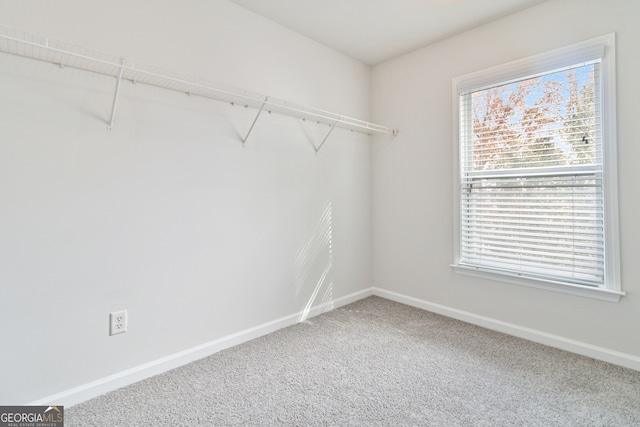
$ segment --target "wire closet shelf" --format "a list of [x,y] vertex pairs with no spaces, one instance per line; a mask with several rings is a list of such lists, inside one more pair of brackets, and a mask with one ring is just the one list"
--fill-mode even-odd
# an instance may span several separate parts
[[119,88],[121,80],[128,80],[134,83],[140,83],[233,104],[258,109],[258,114],[255,118],[251,128],[263,110],[305,120],[313,121],[331,126],[331,130],[336,127],[367,134],[397,134],[396,130],[383,126],[310,107],[300,105],[261,94],[161,69],[157,67],[133,62],[128,59],[86,48],[66,42],[0,25],[0,52],[11,54],[56,64],[62,67],[70,67],[113,77],[117,80],[111,118],[109,126],[113,123]]

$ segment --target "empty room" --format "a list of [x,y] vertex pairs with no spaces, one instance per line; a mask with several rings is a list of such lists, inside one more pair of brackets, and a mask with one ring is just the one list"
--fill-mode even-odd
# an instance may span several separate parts
[[63,426],[640,426],[640,167],[640,140],[632,128],[640,115],[635,99],[640,92],[640,0],[113,0],[0,0],[0,426]]

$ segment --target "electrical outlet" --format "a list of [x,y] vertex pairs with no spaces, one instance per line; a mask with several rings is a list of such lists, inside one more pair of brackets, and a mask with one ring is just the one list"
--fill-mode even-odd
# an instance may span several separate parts
[[110,327],[109,334],[112,335],[120,334],[126,332],[127,332],[127,310],[123,310],[111,313],[110,314]]

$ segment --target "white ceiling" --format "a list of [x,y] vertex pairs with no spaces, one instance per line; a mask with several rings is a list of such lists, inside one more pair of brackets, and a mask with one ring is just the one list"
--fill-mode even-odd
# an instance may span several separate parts
[[369,65],[373,65],[451,36],[542,2],[547,0],[230,0],[235,3],[284,26]]

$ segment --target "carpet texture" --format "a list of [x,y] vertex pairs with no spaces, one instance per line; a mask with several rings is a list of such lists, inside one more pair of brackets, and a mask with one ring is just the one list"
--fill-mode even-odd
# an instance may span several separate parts
[[363,300],[151,378],[66,409],[66,426],[458,426],[640,426],[640,372],[627,369],[537,344],[376,297],[370,297]]

